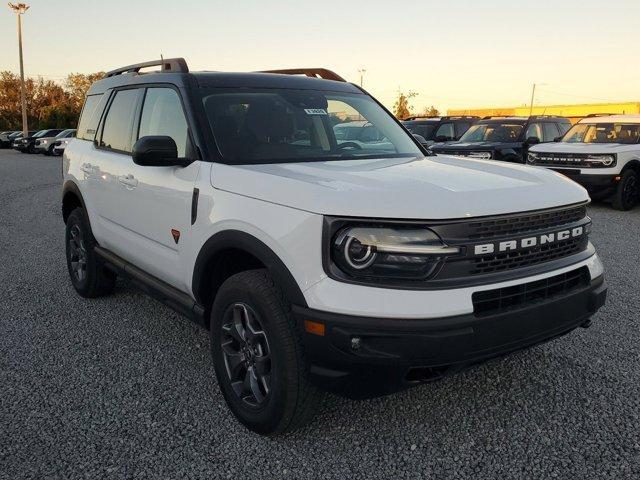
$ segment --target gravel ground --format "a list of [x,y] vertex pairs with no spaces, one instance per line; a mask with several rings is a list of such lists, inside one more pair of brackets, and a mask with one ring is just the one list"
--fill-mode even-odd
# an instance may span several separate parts
[[639,258],[640,208],[623,214],[600,204],[589,208],[594,221],[593,239],[606,265],[610,292],[608,304],[598,313],[590,330],[580,329],[556,341],[484,365],[445,380],[387,397],[360,403],[330,396],[315,421],[303,430],[281,439],[264,439],[243,429],[228,412],[216,383],[208,351],[207,332],[124,283],[112,297],[88,301],[76,296],[67,278],[59,200],[61,159],[20,154],[0,150],[0,275],[3,293],[0,297],[0,478],[314,478],[538,478],[605,479],[640,478],[640,337],[638,329],[640,263]]

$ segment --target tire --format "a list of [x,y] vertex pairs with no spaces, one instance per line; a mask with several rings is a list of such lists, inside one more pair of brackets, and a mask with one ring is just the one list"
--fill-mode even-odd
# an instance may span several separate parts
[[69,274],[72,284],[79,295],[85,298],[93,298],[108,295],[114,291],[116,280],[116,274],[106,268],[102,259],[96,254],[94,249],[97,244],[91,231],[85,210],[77,207],[69,216],[66,223],[65,240],[67,264]]
[[636,171],[632,170],[626,170],[622,175],[612,199],[613,208],[617,210],[626,211],[632,209],[638,202],[640,198],[640,179]]
[[[247,428],[262,435],[273,436],[293,431],[311,420],[324,394],[308,382],[309,366],[305,359],[299,332],[291,315],[289,302],[265,269],[247,271],[236,274],[227,279],[219,289],[211,310],[210,337],[211,351],[220,388],[227,404],[238,420]],[[235,328],[236,323],[240,323],[241,328]]]

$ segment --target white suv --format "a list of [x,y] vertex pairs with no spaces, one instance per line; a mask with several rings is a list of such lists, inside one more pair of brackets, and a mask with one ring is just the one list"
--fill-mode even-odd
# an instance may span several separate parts
[[586,117],[576,124],[557,142],[537,145],[528,150],[528,164],[550,168],[567,176],[584,186],[595,199],[611,198],[614,209],[628,210],[634,207],[640,199],[640,115],[603,115]]
[[[290,431],[309,419],[326,388],[359,399],[393,392],[564,334],[588,322],[607,297],[602,265],[589,240],[588,194],[582,187],[556,173],[519,165],[429,155],[386,109],[359,87],[324,69],[245,73],[190,73],[183,59],[172,59],[129,66],[113,71],[90,87],[76,135],[64,152],[63,218],[66,224],[66,250],[70,279],[80,296],[93,297],[113,292],[117,275],[129,276],[153,296],[208,328],[218,383],[231,410],[247,428],[269,435]],[[346,114],[361,117],[374,126],[389,145],[370,149],[366,142],[337,142],[334,127]],[[141,74],[140,69],[160,65],[161,72]]]

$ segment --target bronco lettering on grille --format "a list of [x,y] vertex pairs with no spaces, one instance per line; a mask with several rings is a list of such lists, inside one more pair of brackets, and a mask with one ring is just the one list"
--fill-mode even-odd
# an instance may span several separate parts
[[485,255],[497,252],[503,252],[534,247],[538,245],[542,245],[549,244],[582,236],[584,233],[584,226],[579,226],[574,228],[557,232],[513,240],[509,240],[492,243],[474,245],[474,255]]

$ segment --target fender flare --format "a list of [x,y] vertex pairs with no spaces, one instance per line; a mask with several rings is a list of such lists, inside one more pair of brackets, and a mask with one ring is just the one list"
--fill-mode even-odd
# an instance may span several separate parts
[[83,209],[86,211],[86,206],[82,195],[79,188],[75,182],[71,180],[66,180],[63,185],[61,199],[61,207],[62,211],[63,219],[66,223],[64,208],[64,200],[65,196],[69,193],[73,193],[78,199]]
[[238,230],[225,230],[215,234],[207,240],[201,248],[197,256],[193,271],[191,289],[196,300],[202,304],[202,300],[205,294],[203,290],[203,280],[207,274],[206,270],[211,259],[220,252],[226,249],[232,249],[244,251],[258,259],[267,269],[274,279],[283,290],[292,304],[306,307],[307,303],[302,292],[295,279],[287,267],[273,250],[260,240],[252,235]]
[[628,161],[621,170],[621,173],[628,169],[633,169],[639,172],[640,172],[640,160],[636,159],[631,159],[633,160]]

